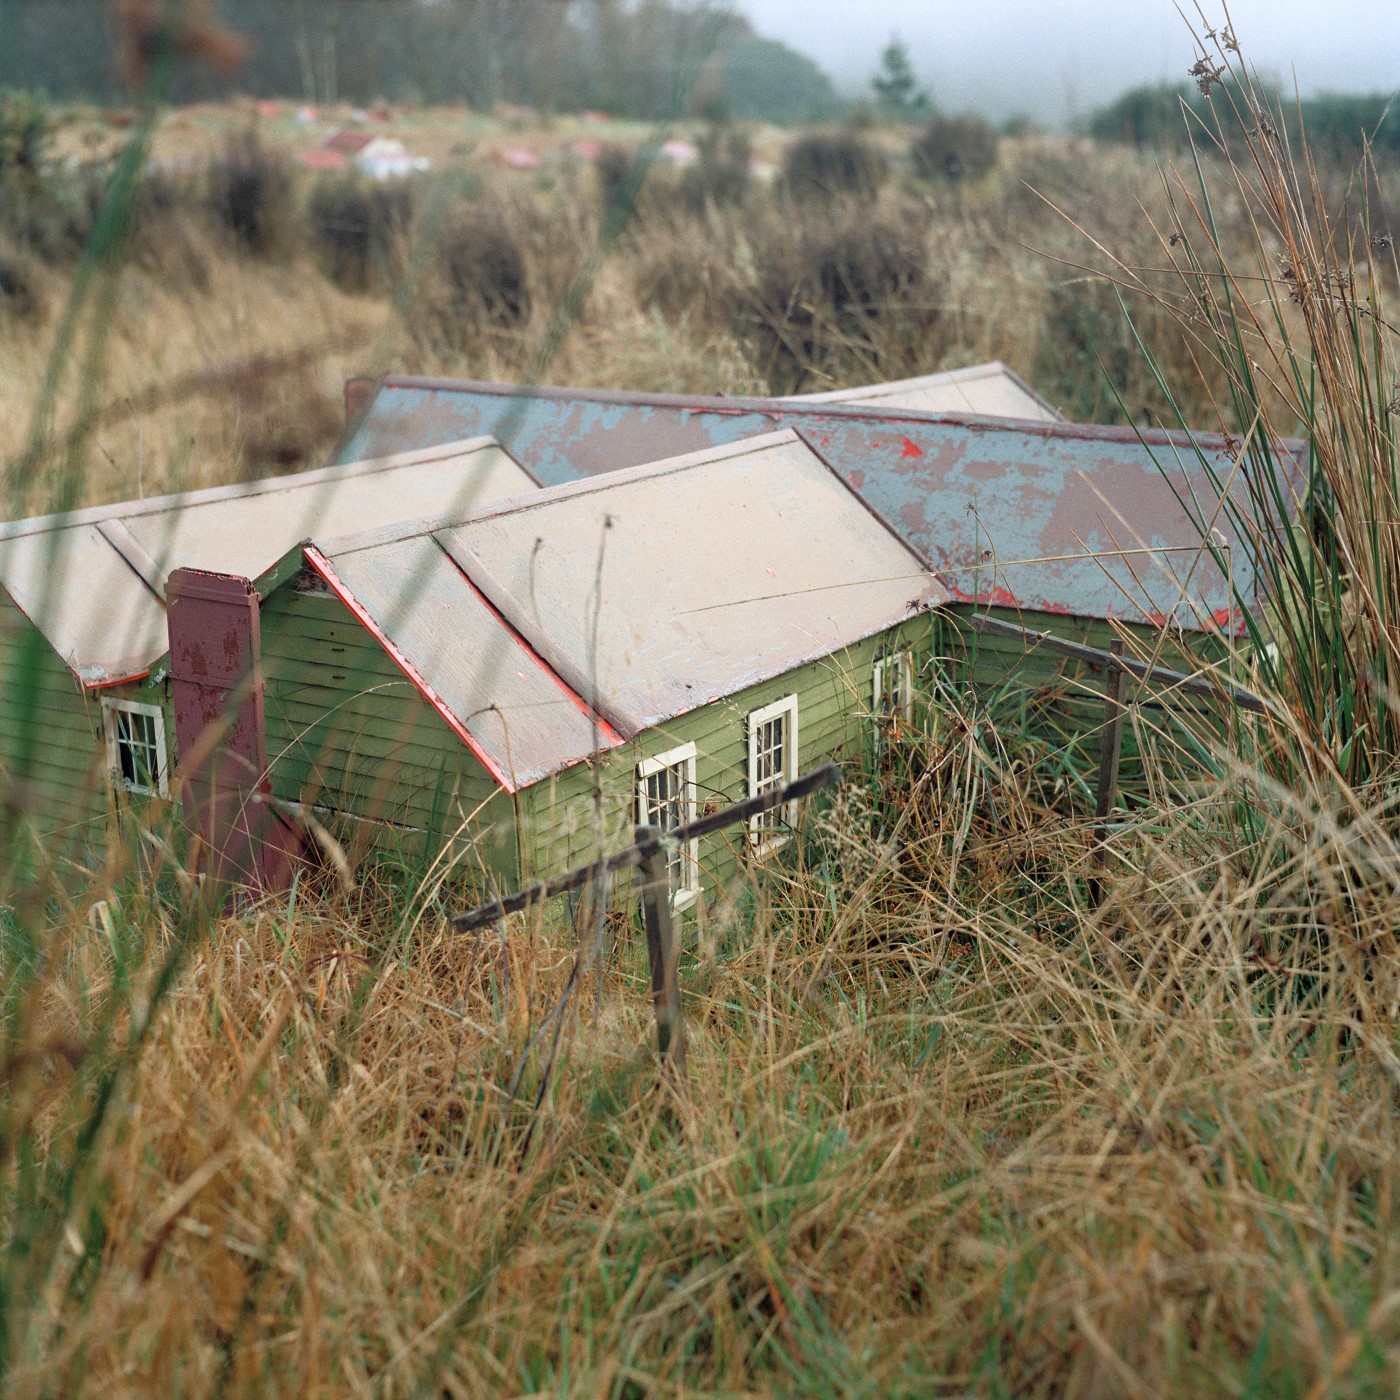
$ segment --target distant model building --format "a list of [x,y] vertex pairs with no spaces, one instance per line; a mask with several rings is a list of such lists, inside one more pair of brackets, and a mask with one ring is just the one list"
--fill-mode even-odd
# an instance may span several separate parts
[[449,444],[270,480],[0,524],[0,785],[52,861],[81,853],[110,815],[127,805],[171,796],[177,755],[167,636],[167,576],[182,565],[253,576],[310,533],[347,534],[387,520],[469,510],[478,503],[536,489],[534,478],[491,442]]
[[[673,828],[706,808],[770,789],[858,742],[880,710],[908,711],[933,659],[931,614],[948,596],[916,557],[796,435],[784,432],[487,506],[462,524],[449,519],[334,541],[318,533],[259,580],[263,702],[272,791],[284,804],[298,804],[348,839],[428,857],[446,845],[473,862],[488,885],[502,890],[625,842],[638,820]],[[676,853],[674,885],[682,907],[727,878],[739,860],[782,844],[788,827],[781,811],[742,834]]]

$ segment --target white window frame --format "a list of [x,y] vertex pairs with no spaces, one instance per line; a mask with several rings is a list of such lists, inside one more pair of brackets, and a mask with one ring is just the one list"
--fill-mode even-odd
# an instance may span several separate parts
[[[118,790],[138,795],[169,797],[169,759],[166,738],[164,710],[159,705],[123,699],[104,698],[102,702],[103,724],[109,771],[112,783]],[[116,717],[118,713],[138,714],[153,719],[157,762],[157,785],[155,790],[127,780],[122,773]]]
[[893,712],[887,716],[883,708],[886,675],[890,667],[898,667],[901,690],[901,697],[897,712],[897,717],[908,723],[912,718],[914,693],[912,656],[908,649],[880,656],[874,661],[872,673],[872,713],[878,722],[896,716]]
[[[793,694],[749,712],[747,718],[748,792],[750,797],[759,795],[757,738],[762,726],[779,717],[788,719],[783,771],[776,785],[785,786],[795,780],[798,774],[798,698]],[[776,850],[789,839],[790,831],[775,830],[769,823],[775,819],[791,823],[795,815],[795,802],[750,819],[749,836],[751,845],[761,852]]]
[[[696,764],[698,755],[697,746],[691,742],[642,760],[636,770],[637,821],[639,825],[656,825],[649,805],[645,784],[647,779],[664,770],[681,768],[684,787],[682,798],[682,824],[688,824],[695,819],[697,810]],[[683,910],[695,901],[699,893],[698,842],[691,840],[681,844],[681,882],[671,892],[672,909]]]

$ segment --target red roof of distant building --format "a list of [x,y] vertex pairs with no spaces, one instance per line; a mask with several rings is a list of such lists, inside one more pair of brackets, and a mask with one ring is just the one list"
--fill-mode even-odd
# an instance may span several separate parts
[[352,157],[364,150],[376,138],[372,134],[343,128],[339,128],[328,136],[321,144],[321,149],[340,153],[345,156]]
[[349,158],[338,150],[321,148],[299,152],[296,157],[298,163],[307,169],[315,171],[339,171],[347,169],[349,165]]

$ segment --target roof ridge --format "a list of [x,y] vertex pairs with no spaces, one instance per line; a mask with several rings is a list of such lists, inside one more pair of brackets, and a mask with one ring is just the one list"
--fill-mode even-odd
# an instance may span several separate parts
[[539,479],[492,435],[480,435],[435,446],[345,463],[331,463],[302,472],[173,493],[0,522],[0,542],[68,529],[152,516],[305,489],[324,484],[372,476],[406,466],[431,463],[447,457],[472,454],[495,447],[534,481]]

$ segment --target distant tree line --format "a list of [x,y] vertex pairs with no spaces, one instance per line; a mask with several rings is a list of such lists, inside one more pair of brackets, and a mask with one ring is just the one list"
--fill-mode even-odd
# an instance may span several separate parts
[[[1368,94],[1326,94],[1297,102],[1276,91],[1268,91],[1269,123],[1281,122],[1288,137],[1304,132],[1315,155],[1345,161],[1355,160],[1368,140],[1378,154],[1400,155],[1400,95]],[[1190,83],[1139,86],[1092,114],[1087,124],[1088,134],[1100,140],[1173,151],[1183,150],[1192,132],[1198,139],[1215,128],[1205,98]],[[1227,82],[1211,99],[1225,120],[1227,140],[1234,122],[1229,110],[1232,92],[1238,109],[1252,125],[1260,120]]]
[[[653,119],[704,113],[789,122],[828,118],[841,107],[830,81],[818,66],[785,46],[757,35],[745,20],[721,10],[664,0],[222,0],[221,18],[252,40],[252,55],[233,86],[255,96],[300,98],[310,102],[412,100],[433,103],[466,102],[481,110],[502,102],[546,110],[602,110],[618,116]],[[112,21],[107,0],[5,0],[0,5],[0,87],[30,88],[58,100],[118,101],[124,96],[116,75]],[[178,73],[174,100],[206,100],[227,95],[231,86],[210,72],[191,67]]]

